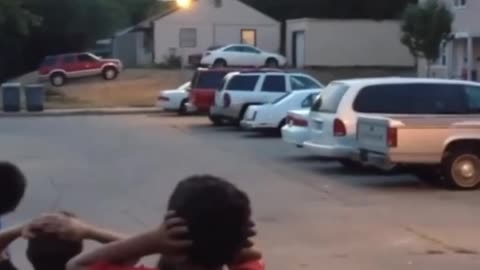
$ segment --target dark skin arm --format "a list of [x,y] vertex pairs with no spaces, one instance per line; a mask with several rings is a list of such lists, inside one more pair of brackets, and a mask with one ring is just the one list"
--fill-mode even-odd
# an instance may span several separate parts
[[22,236],[22,231],[24,226],[15,226],[4,230],[0,232],[0,261],[6,260],[10,259],[6,256],[5,257],[5,252],[8,246],[13,242]]
[[142,257],[159,253],[183,260],[180,254],[185,250],[192,245],[191,241],[185,240],[178,240],[178,237],[186,234],[188,230],[183,220],[179,218],[174,217],[171,213],[165,222],[160,228],[153,230],[122,240],[105,245],[95,250],[81,254],[70,261],[67,265],[67,270],[87,270],[93,265],[99,262],[106,262],[120,264],[132,261],[136,261]]

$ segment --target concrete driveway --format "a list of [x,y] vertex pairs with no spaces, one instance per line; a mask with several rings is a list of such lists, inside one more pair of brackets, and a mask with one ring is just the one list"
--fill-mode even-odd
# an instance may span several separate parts
[[[93,222],[128,232],[135,232],[158,225],[164,212],[167,199],[176,183],[183,178],[192,174],[210,173],[227,178],[248,192],[254,204],[255,217],[259,227],[258,245],[264,251],[268,268],[277,270],[306,269],[379,269],[477,269],[480,265],[480,237],[479,192],[454,192],[436,189],[423,185],[411,176],[379,176],[372,172],[358,172],[346,171],[336,163],[318,159],[305,151],[283,143],[280,139],[253,133],[239,132],[232,128],[212,128],[204,117],[177,117],[161,115],[144,116],[123,116],[4,119],[0,120],[0,158],[17,162],[27,173],[29,180],[28,194],[17,213],[6,219],[8,223],[25,220],[44,211],[59,209],[69,210]],[[14,258],[22,269],[30,269],[23,258],[24,243],[18,241],[13,248]]]

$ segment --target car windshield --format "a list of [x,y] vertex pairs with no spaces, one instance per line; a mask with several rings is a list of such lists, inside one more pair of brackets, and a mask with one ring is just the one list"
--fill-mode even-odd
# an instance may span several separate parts
[[217,89],[221,87],[223,79],[228,72],[226,71],[206,71],[204,72],[197,72],[193,80],[193,84],[192,88],[203,89]]
[[94,59],[95,60],[101,60],[101,57],[98,56],[92,53],[88,53],[87,55],[88,55]]

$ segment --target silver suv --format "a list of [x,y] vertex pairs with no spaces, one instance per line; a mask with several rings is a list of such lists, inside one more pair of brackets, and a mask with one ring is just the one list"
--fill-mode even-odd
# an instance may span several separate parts
[[271,102],[288,92],[299,90],[314,89],[324,88],[319,81],[308,75],[301,73],[290,73],[282,71],[244,71],[242,72],[234,72],[227,75],[224,79],[223,85],[216,92],[214,105],[210,110],[210,118],[213,124],[217,125],[222,123],[226,120],[238,125],[242,119],[249,106],[263,104]]

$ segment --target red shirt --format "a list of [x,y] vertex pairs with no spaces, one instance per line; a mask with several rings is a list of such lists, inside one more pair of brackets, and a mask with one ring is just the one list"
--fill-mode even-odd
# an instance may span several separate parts
[[[103,262],[95,264],[88,270],[159,270],[161,269],[153,268],[149,268],[142,266],[119,266],[104,262]],[[259,260],[256,261],[252,261],[239,265],[231,266],[230,265],[229,270],[265,270],[265,265],[263,261]]]

